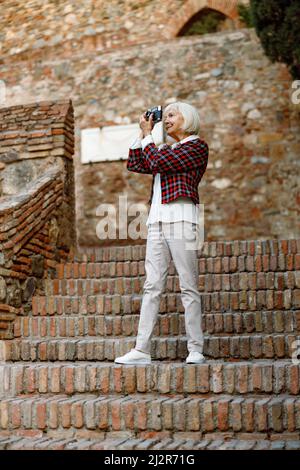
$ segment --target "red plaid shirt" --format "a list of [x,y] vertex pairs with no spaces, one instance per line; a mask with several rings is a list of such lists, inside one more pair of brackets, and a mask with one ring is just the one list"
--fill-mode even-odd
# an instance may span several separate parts
[[189,197],[195,204],[199,204],[198,186],[205,171],[207,166],[209,150],[207,143],[199,138],[178,144],[175,148],[165,146],[159,150],[154,143],[148,144],[145,148],[129,149],[129,154],[127,164],[127,169],[133,172],[151,174],[153,175],[151,194],[148,204],[151,204],[153,193],[154,178],[157,173],[160,173],[161,179],[161,184],[162,204],[168,203],[182,196]]

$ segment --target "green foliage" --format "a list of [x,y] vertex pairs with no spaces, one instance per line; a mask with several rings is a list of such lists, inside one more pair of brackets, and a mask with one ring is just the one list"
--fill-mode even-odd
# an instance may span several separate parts
[[250,0],[251,14],[257,34],[267,55],[273,62],[277,61],[286,63],[290,71],[293,78],[300,79],[300,0]]
[[216,11],[210,10],[205,10],[201,16],[190,24],[185,30],[183,34],[186,36],[195,35],[199,35],[216,32],[220,24],[220,23],[224,21],[224,15]]
[[238,7],[237,5],[240,20],[246,25],[246,27],[250,28],[254,26],[253,23],[253,19],[251,14],[251,10],[250,6],[242,4],[238,4]]

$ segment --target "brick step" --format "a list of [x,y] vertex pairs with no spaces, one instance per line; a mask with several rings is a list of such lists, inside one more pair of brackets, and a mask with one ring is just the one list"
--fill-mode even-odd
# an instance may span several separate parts
[[125,397],[108,396],[102,397],[84,394],[68,397],[54,395],[39,397],[23,397],[7,399],[2,399],[0,407],[0,431],[16,431],[40,430],[54,437],[61,437],[62,433],[68,431],[70,437],[77,437],[80,432],[84,431],[86,436],[91,437],[100,432],[115,432],[124,431],[128,433],[127,437],[143,437],[145,433],[158,432],[167,432],[169,436],[175,438],[175,433],[186,433],[191,438],[194,432],[197,437],[207,438],[211,433],[228,432],[228,438],[235,438],[235,433],[256,433],[265,439],[271,434],[294,433],[299,437],[300,427],[300,398],[288,395],[270,396],[251,396],[213,395],[208,398],[202,396],[184,397],[179,395],[174,397],[166,396],[155,397],[151,394],[139,395],[132,394]]
[[[32,315],[47,315],[80,314],[84,315],[89,314],[129,314],[140,313],[142,298],[141,294],[120,295],[120,294],[100,294],[96,295],[84,295],[80,296],[64,295],[34,296],[32,299]],[[201,294],[202,310],[204,314],[209,313],[226,313],[235,314],[235,312],[244,314],[245,313],[260,311],[282,311],[288,313],[291,309],[295,310],[300,308],[300,299],[298,299],[296,290],[295,292],[289,290],[280,292],[268,291],[259,291],[253,294],[243,292],[225,293]],[[184,312],[184,310],[181,298],[181,294],[165,293],[161,295],[159,310],[161,313]]]
[[[140,314],[124,314],[76,315],[42,316],[35,316],[17,317],[14,323],[14,337],[31,338],[58,337],[99,336],[128,336],[137,335]],[[300,311],[281,311],[271,312],[264,312],[202,314],[202,329],[209,334],[226,334],[265,333],[269,334],[278,333],[300,333]],[[167,335],[185,335],[185,313],[170,313],[158,314],[158,320],[154,329],[154,336]]]
[[[112,337],[106,338],[84,337],[77,338],[43,339],[22,339],[6,340],[3,345],[3,350],[2,354],[6,360],[17,361],[21,360],[30,361],[66,361],[84,360],[93,361],[114,360],[114,358],[124,354],[135,346],[135,337]],[[206,336],[204,340],[204,353],[207,357],[232,359],[237,358],[247,359],[280,358],[289,358],[297,347],[300,336],[295,334],[279,334],[273,335],[255,334],[257,335]],[[187,355],[187,345],[186,338],[181,336],[173,337],[154,337],[151,342],[151,357],[156,360],[175,359],[185,359]]]
[[[199,281],[198,285],[199,291],[204,293],[215,292],[264,291],[270,291],[298,290],[300,293],[300,271],[290,271],[282,273],[252,273],[214,274],[199,275]],[[140,293],[143,288],[145,280],[145,275],[138,276],[126,276],[114,277],[110,276],[101,278],[87,279],[51,279],[46,281],[46,294],[51,295],[76,295],[102,293],[117,293],[121,294],[128,293]],[[168,275],[166,282],[166,290],[170,292],[180,292],[180,285],[178,275]]]
[[[239,256],[206,258],[200,257],[198,263],[199,274],[227,274],[249,272],[260,274],[264,274],[270,272],[286,272],[300,269],[300,253],[286,255],[282,254],[278,255],[273,255]],[[122,261],[82,262],[74,262],[60,263],[56,265],[56,274],[59,279],[96,278],[111,277],[136,276],[145,274],[144,258],[139,260],[132,260],[126,259]],[[171,260],[167,274],[172,275],[176,273],[174,262]]]
[[[278,290],[274,288],[273,289],[253,290],[245,290],[227,291],[219,289],[212,290],[211,292],[203,292],[203,290],[199,289],[204,308],[207,310],[217,310],[228,311],[228,309],[234,310],[281,309],[300,308],[300,289],[292,289]],[[113,295],[142,295],[144,282],[137,278],[128,280],[120,278],[119,280],[111,280],[108,282],[104,280],[49,280],[45,281],[46,285],[45,292],[47,296],[59,295],[64,296],[87,296],[100,294]],[[172,278],[172,283],[166,287],[166,295],[181,293],[178,285],[174,285]]]
[[[275,255],[279,255],[300,254],[300,239],[292,239],[282,240],[272,239],[270,240],[238,240],[230,241],[204,242],[203,247],[198,252],[198,257],[210,258],[229,256],[234,256]],[[80,247],[75,254],[73,261],[85,262],[112,261],[145,260],[146,246],[146,242],[142,245],[132,245],[116,247]]]
[[290,450],[300,450],[300,441],[295,434],[295,440],[274,440],[266,439],[256,440],[251,439],[247,436],[245,440],[237,439],[209,439],[175,438],[163,438],[159,436],[146,439],[144,438],[102,438],[95,439],[81,438],[68,438],[64,439],[62,434],[61,438],[52,438],[40,432],[41,437],[27,437],[19,436],[14,433],[8,437],[0,437],[0,450],[120,450],[196,450]]
[[18,363],[7,363],[0,365],[0,396],[7,398],[22,395],[36,394],[41,395],[49,393],[72,395],[75,393],[118,394],[146,393],[175,395],[180,394],[210,393],[219,394],[278,394],[286,393],[290,395],[299,395],[300,385],[300,365],[293,364],[291,360],[266,360],[230,362],[208,360],[202,364],[188,364],[180,362],[165,363],[153,361],[150,365],[123,365],[106,362],[87,363],[83,362],[71,363],[54,362]]

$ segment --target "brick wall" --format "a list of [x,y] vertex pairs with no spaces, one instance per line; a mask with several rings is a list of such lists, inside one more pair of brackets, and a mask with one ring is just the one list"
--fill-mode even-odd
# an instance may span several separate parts
[[[154,0],[111,0],[107,1],[95,0],[87,2],[62,0],[55,2],[48,0],[41,3],[37,0],[31,1],[29,5],[18,0],[4,8],[0,21],[1,40],[0,53],[6,63],[17,60],[30,60],[41,56],[45,59],[51,57],[57,57],[66,58],[73,54],[81,53],[82,49],[90,51],[96,50],[101,52],[105,49],[113,49],[140,43],[155,42],[159,39],[169,39],[175,37],[187,21],[196,13],[203,8],[211,8],[221,12],[238,23],[237,18],[237,0],[170,0],[166,1]],[[242,3],[248,3],[248,0],[242,0]]]
[[66,259],[74,247],[76,239],[75,229],[73,149],[73,109],[69,100],[58,103],[46,102],[38,104],[0,109],[0,160],[2,168],[2,196],[0,200],[0,338],[12,337],[13,331],[13,323],[17,313],[24,313],[30,306],[31,297],[34,292],[44,292],[44,279],[52,275],[58,261]]

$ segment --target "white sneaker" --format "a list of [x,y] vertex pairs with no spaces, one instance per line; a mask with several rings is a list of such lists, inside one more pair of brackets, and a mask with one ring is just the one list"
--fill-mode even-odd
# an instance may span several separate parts
[[114,362],[116,363],[123,364],[150,364],[151,362],[151,358],[150,354],[147,354],[143,352],[139,351],[135,349],[131,349],[131,351],[124,355],[120,357],[117,357]]
[[200,353],[196,351],[191,351],[186,359],[186,363],[193,363],[197,364],[200,363],[205,362],[205,357]]

